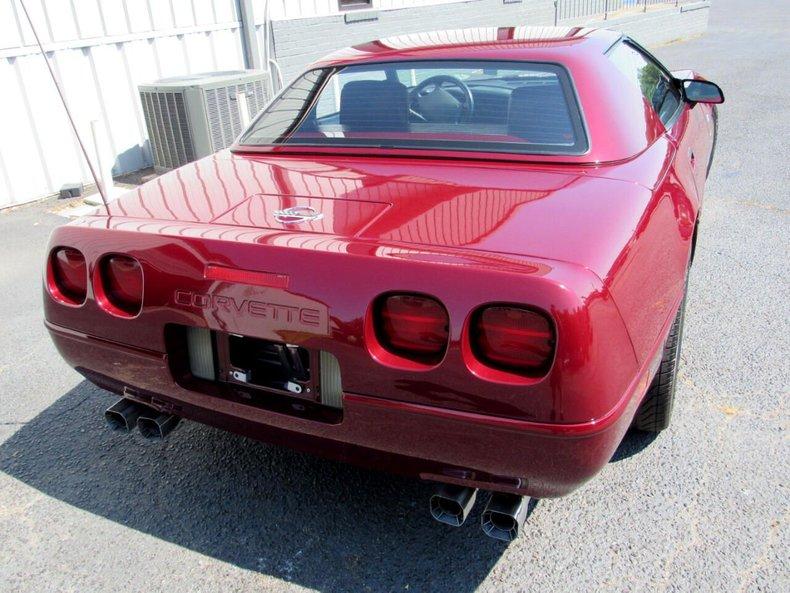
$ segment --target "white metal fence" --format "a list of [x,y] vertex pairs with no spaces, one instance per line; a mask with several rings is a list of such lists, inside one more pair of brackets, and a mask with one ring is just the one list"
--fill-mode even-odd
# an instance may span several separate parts
[[[151,164],[150,151],[136,85],[159,78],[190,73],[244,68],[239,31],[240,26],[236,0],[25,0],[37,30],[62,85],[81,133],[90,139],[90,120],[102,121],[115,162],[113,169],[116,174],[138,170]],[[64,182],[89,181],[89,176],[43,60],[38,51],[25,16],[17,0],[0,0],[0,208],[56,192]]]
[[[137,85],[166,77],[209,71],[242,69],[250,63],[245,58],[243,21],[240,6],[245,0],[24,0],[84,139],[91,138],[90,121],[98,120],[105,129],[115,176],[150,166],[152,161]],[[0,208],[29,201],[55,192],[66,182],[92,182],[37,46],[19,0],[0,0]],[[255,59],[266,69],[268,57],[264,21],[267,12],[272,20],[338,14],[338,0],[247,0],[253,10],[257,43]],[[381,10],[457,2],[461,0],[373,0],[372,7]]]
[[[160,78],[210,71],[244,69],[253,60],[266,69],[274,56],[271,20],[282,24],[291,19],[321,16],[340,23],[338,0],[24,0],[61,84],[83,138],[91,138],[91,121],[99,121],[105,128],[115,175],[139,170],[153,164],[137,86]],[[42,197],[57,191],[66,182],[92,181],[18,0],[0,0],[0,208]],[[348,43],[354,35],[372,38],[388,34],[387,26],[398,31],[435,29],[461,15],[466,26],[468,14],[482,11],[465,0],[372,0],[372,7],[383,12],[377,25],[353,25],[354,30],[309,28],[312,38],[299,28],[279,27],[277,58],[291,64],[286,76],[305,65],[301,56],[288,58],[288,45],[297,44],[306,51],[323,43],[333,50]],[[504,1],[495,11],[490,5],[478,21],[494,21],[514,6],[524,6],[527,24],[549,24],[554,10],[555,20],[567,21],[655,4],[671,5],[692,0],[558,0],[553,7],[550,0],[523,0],[523,5]],[[410,8],[417,14],[420,6],[434,16],[426,22],[411,22],[412,12],[388,13],[393,9]],[[457,7],[431,11],[430,5],[460,3]],[[250,29],[244,29],[245,18],[251,21]],[[528,4],[538,12],[528,13]]]
[[614,13],[629,11],[647,11],[651,6],[660,7],[677,6],[681,4],[700,1],[698,0],[555,0],[555,23],[570,19],[576,19],[581,17],[602,15],[604,19]]

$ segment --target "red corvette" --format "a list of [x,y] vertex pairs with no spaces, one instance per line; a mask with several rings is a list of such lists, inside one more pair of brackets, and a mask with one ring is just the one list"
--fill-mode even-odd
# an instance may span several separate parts
[[47,258],[44,302],[47,328],[64,359],[96,385],[123,396],[106,414],[110,426],[163,438],[182,417],[333,458],[407,474],[440,484],[430,506],[435,519],[460,526],[481,489],[494,492],[482,516],[485,533],[506,540],[515,536],[525,517],[528,498],[564,496],[596,474],[608,462],[629,427],[657,432],[669,425],[682,330],[687,273],[693,258],[703,192],[716,138],[716,104],[724,101],[720,88],[690,72],[672,74],[634,41],[608,30],[514,28],[456,31],[386,39],[351,48],[318,62],[273,100],[232,148],[159,177],[111,204],[108,213],[85,217],[54,231]]

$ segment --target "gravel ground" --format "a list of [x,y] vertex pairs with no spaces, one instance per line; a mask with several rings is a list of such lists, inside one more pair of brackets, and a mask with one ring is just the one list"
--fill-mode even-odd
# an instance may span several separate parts
[[105,431],[101,414],[111,398],[85,382],[61,361],[41,327],[40,269],[47,235],[64,219],[48,212],[51,202],[0,213],[0,302],[6,303],[0,327],[0,591],[319,591],[323,592],[378,591],[784,591],[788,590],[788,353],[788,176],[788,15],[783,2],[757,1],[715,0],[709,33],[700,38],[656,50],[672,68],[694,67],[722,85],[729,99],[721,111],[720,144],[707,195],[696,261],[692,271],[678,399],[673,427],[654,439],[629,437],[598,478],[568,498],[538,502],[520,539],[507,546],[484,537],[478,527],[480,507],[465,527],[454,531],[428,519],[426,485],[278,449],[188,422],[161,445]]

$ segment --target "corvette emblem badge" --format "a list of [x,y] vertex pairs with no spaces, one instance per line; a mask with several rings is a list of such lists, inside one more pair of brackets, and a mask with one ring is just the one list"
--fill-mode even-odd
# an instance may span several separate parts
[[299,206],[275,211],[274,216],[278,222],[286,224],[299,224],[305,222],[317,221],[323,219],[324,214],[309,206]]

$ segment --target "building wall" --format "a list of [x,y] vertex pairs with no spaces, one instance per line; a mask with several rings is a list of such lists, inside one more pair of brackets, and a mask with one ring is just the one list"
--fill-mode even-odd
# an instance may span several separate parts
[[[24,0],[61,84],[83,138],[91,143],[90,121],[97,120],[104,124],[116,174],[138,170],[151,165],[151,157],[137,89],[138,84],[181,74],[244,68],[235,0]],[[0,0],[0,202],[0,208],[32,200],[55,192],[66,182],[92,181],[46,67],[18,0]]]
[[[90,122],[97,119],[106,128],[116,176],[152,165],[151,155],[136,85],[165,77],[209,71],[242,69],[244,65],[241,24],[236,0],[25,0],[77,121],[81,136],[90,143]],[[271,43],[287,82],[312,61],[338,48],[379,38],[434,30],[484,26],[545,25],[554,24],[554,0],[374,0],[374,11],[339,11],[337,0],[252,0],[260,53],[263,47],[266,6],[271,18]],[[66,182],[92,181],[18,1],[0,0],[0,208],[29,201],[54,193]],[[585,24],[623,29],[648,46],[704,32],[710,4],[701,2],[599,21],[591,17],[559,23],[563,25]]]
[[521,2],[509,2],[501,0],[468,0],[454,4],[452,8],[439,4],[426,4],[405,9],[383,10],[374,11],[370,14],[371,20],[356,21],[362,14],[336,14],[320,17],[295,19],[273,20],[272,27],[274,50],[286,83],[301,72],[306,65],[341,46],[352,45],[384,37],[442,29],[458,29],[469,27],[525,25],[554,25],[554,0],[525,0]]
[[[341,13],[338,0],[268,0],[271,19],[286,19],[310,17],[318,17]],[[375,9],[387,10],[392,9],[417,7],[434,4],[444,4],[456,2],[459,0],[373,0],[371,6]],[[257,13],[263,10],[267,0],[254,0],[254,7]]]

